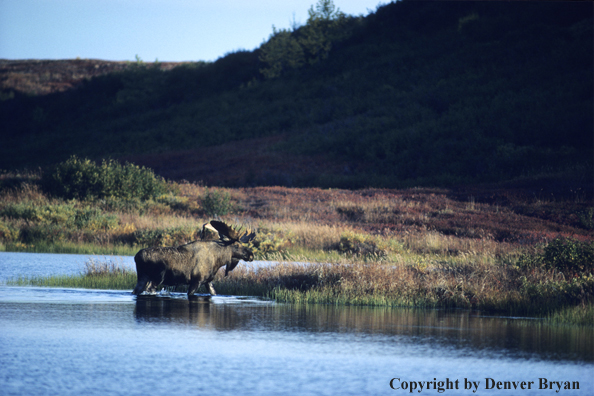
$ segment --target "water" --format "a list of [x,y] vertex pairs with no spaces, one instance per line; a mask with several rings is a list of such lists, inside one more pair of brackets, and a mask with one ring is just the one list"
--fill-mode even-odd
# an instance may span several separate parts
[[[435,382],[450,380],[450,389],[440,392],[434,389],[413,390],[415,394],[473,395],[533,395],[556,394],[557,385],[551,390],[539,389],[540,380],[579,382],[580,390],[562,390],[558,393],[592,395],[594,390],[594,344],[591,329],[547,326],[534,319],[487,317],[465,311],[446,312],[437,310],[423,311],[364,307],[296,306],[244,297],[218,296],[190,301],[181,293],[134,297],[127,291],[94,290],[0,286],[0,395],[139,395],[144,394],[239,395],[365,395],[410,394],[410,383]],[[0,253],[1,274],[18,272],[20,268],[29,268],[33,260],[30,255]],[[80,268],[62,266],[64,255],[33,255],[47,266],[77,272]],[[497,389],[495,381],[509,381],[533,382],[530,389],[509,390]],[[477,393],[463,387],[471,381],[479,383]]]
[[93,260],[100,262],[107,261],[112,261],[122,266],[135,270],[135,266],[133,257],[125,256],[108,256],[65,254],[19,253],[21,252],[0,252],[0,282],[10,278],[15,278],[19,276],[26,275],[30,277],[37,276],[46,276],[58,274],[77,274],[83,272],[86,261]]

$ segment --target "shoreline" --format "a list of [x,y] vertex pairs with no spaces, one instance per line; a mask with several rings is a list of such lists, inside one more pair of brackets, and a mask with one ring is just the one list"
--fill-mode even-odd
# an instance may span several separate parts
[[[314,304],[429,309],[460,309],[478,311],[482,313],[522,318],[537,318],[551,324],[590,326],[594,325],[594,302],[560,301],[561,294],[550,296],[544,294],[537,296],[525,291],[521,294],[517,291],[501,295],[502,291],[482,296],[470,296],[466,289],[454,293],[442,291],[437,285],[446,286],[447,277],[442,274],[425,282],[411,278],[420,274],[430,277],[431,269],[424,271],[414,267],[395,267],[374,263],[346,262],[335,264],[312,263],[307,265],[280,261],[269,266],[248,267],[244,266],[238,267],[225,278],[220,271],[213,283],[218,294],[260,297],[291,304]],[[90,289],[132,290],[136,282],[136,272],[109,260],[104,262],[89,260],[86,271],[79,274],[29,277],[23,276],[6,280],[3,284],[9,286],[62,287]],[[371,280],[379,276],[389,276],[393,277],[373,286]],[[164,288],[171,292],[185,293],[185,286]],[[453,278],[455,284],[461,280]],[[407,278],[398,281],[394,278]]]

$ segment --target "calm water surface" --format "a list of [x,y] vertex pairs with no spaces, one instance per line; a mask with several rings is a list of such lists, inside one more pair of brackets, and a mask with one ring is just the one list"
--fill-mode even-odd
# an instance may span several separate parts
[[[594,391],[594,349],[592,329],[547,326],[536,320],[482,316],[465,311],[446,312],[354,307],[296,306],[240,297],[218,296],[190,301],[182,294],[134,297],[127,291],[94,290],[0,286],[0,395],[131,395],[154,394],[207,395],[367,395],[410,394],[409,389],[391,389],[390,382],[396,387],[415,381],[453,381],[458,380],[458,389],[413,391],[417,394],[475,395],[546,395],[551,394],[592,395]],[[18,271],[36,271],[32,262],[37,260],[42,267],[62,268],[63,273],[78,272],[88,256],[0,253],[0,281],[23,274]],[[488,378],[497,381],[533,381],[531,388],[522,390],[486,389]],[[579,382],[580,390],[539,389],[540,378],[562,382]],[[465,380],[478,383],[478,392],[464,389]],[[69,260],[81,262],[80,266],[63,264]]]

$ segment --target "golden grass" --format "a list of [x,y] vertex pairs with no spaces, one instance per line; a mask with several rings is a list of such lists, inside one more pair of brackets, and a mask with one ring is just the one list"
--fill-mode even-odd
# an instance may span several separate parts
[[[587,305],[591,298],[592,274],[585,274],[579,279],[566,279],[558,272],[541,269],[520,269],[517,264],[522,254],[539,252],[543,245],[557,237],[570,236],[581,241],[594,241],[594,232],[589,225],[592,206],[588,200],[533,200],[501,192],[479,193],[460,194],[438,189],[382,190],[372,189],[359,191],[257,187],[219,190],[230,194],[234,210],[222,220],[252,228],[257,232],[256,258],[277,261],[278,265],[256,270],[247,265],[238,266],[227,278],[216,278],[221,293],[262,295],[284,301],[356,304],[470,308],[518,314],[543,314],[579,303]],[[188,242],[209,218],[199,206],[206,187],[188,183],[174,185],[175,193],[142,203],[90,201],[66,201],[48,197],[33,182],[0,192],[0,248],[7,250],[89,252],[131,254],[150,245],[174,245]],[[72,213],[99,207],[98,215],[111,218],[107,226],[85,225],[73,227]],[[27,218],[14,214],[16,205],[21,209],[47,207],[56,208],[57,214]],[[313,263],[304,267],[294,262]]]
[[[479,203],[473,194],[459,200],[453,198],[448,190],[430,189],[348,191],[344,190],[292,189],[277,187],[255,187],[257,188],[221,189],[231,195],[234,211],[223,220],[249,226],[263,235],[270,234],[270,238],[283,239],[282,248],[287,252],[311,255],[315,258],[334,257],[345,234],[364,235],[386,253],[382,259],[395,263],[443,261],[463,263],[478,259],[492,263],[504,257],[515,256],[528,247],[548,241],[559,235],[590,239],[594,238],[594,231],[573,226],[575,222],[564,219],[566,202],[547,202],[547,218],[541,218],[529,208],[543,207],[540,202],[519,204],[517,199],[510,205]],[[174,185],[178,193],[144,205],[142,209],[103,209],[105,213],[117,216],[117,224],[107,229],[91,229],[66,230],[58,235],[47,223],[48,231],[32,220],[0,216],[0,242],[6,246],[19,242],[25,245],[32,245],[36,234],[53,233],[45,241],[51,243],[93,243],[106,247],[121,244],[142,247],[142,241],[135,240],[135,235],[150,230],[198,229],[210,218],[200,210],[200,198],[206,187],[188,183]],[[15,189],[6,189],[0,193],[0,211],[8,205],[18,203],[34,206],[66,204],[63,200],[49,198],[42,193],[34,181]],[[74,202],[76,208],[101,204],[92,202]],[[166,238],[160,242],[181,243],[184,238]],[[576,204],[585,214],[589,207],[585,201]],[[514,213],[518,207],[529,215]],[[555,219],[549,214],[554,210],[559,214]],[[183,202],[178,207],[167,202]]]
[[[296,303],[313,303],[386,306],[439,307],[474,309],[518,315],[542,315],[576,303],[560,294],[552,295],[533,293],[522,286],[522,281],[517,268],[478,261],[464,265],[435,264],[422,267],[411,265],[388,265],[343,258],[340,262],[307,264],[283,261],[263,268],[254,268],[248,265],[239,267],[227,277],[220,275],[215,279],[215,288],[222,293],[260,295],[282,301]],[[525,282],[538,283],[555,282],[557,275],[544,271],[534,271]],[[295,256],[293,260],[304,260]]]

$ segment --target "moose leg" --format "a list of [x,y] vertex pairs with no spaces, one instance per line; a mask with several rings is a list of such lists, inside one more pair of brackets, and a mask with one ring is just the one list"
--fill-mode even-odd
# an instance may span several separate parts
[[192,296],[199,288],[202,284],[202,282],[201,281],[196,279],[192,279],[188,287],[188,291],[187,293],[188,297]]
[[147,285],[147,291],[150,293],[155,293],[157,289],[157,285],[154,283],[150,281],[149,281]]
[[215,294],[216,296],[216,291],[213,286],[212,282],[208,282],[207,284],[210,294],[214,296]]
[[150,285],[150,281],[148,277],[141,277],[140,279],[139,277],[137,284],[134,289],[132,293],[136,295],[139,295],[146,290],[147,286]]

